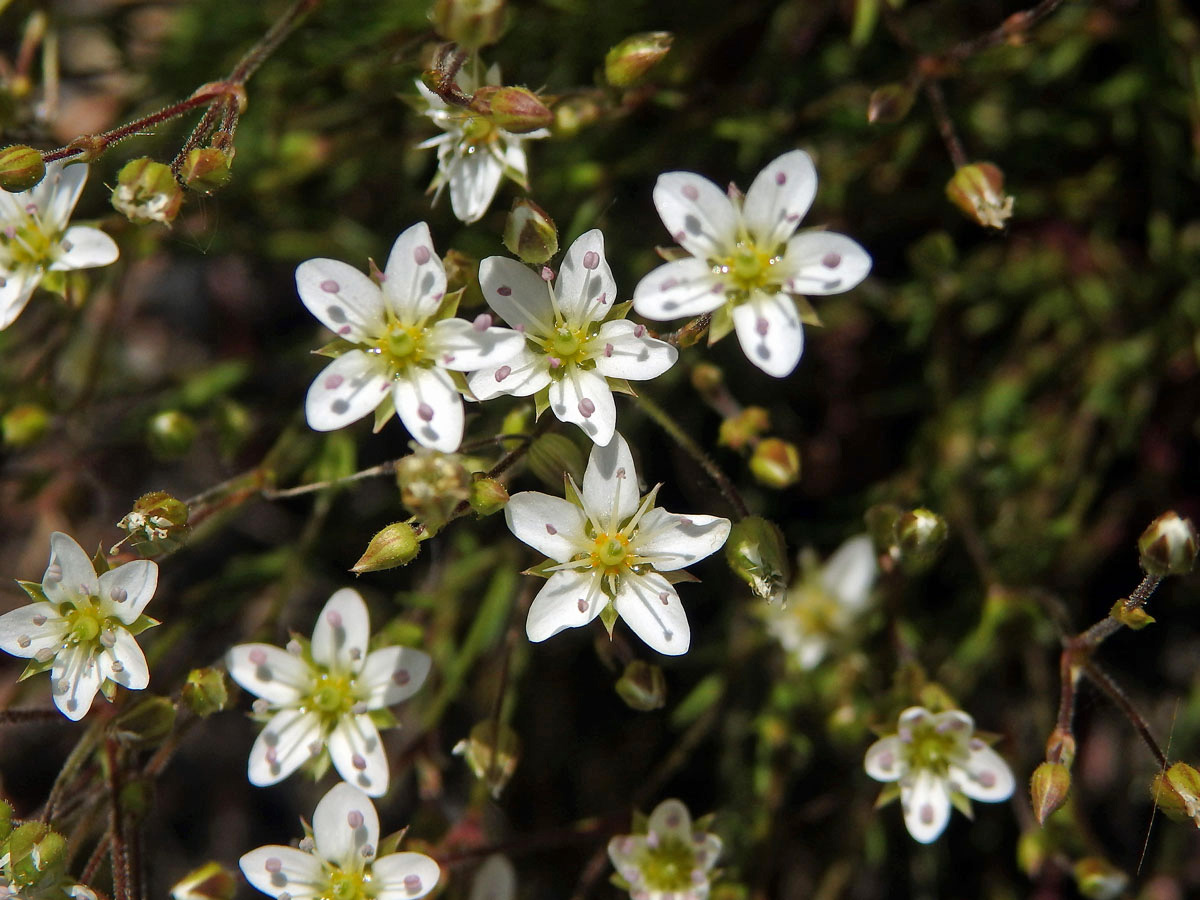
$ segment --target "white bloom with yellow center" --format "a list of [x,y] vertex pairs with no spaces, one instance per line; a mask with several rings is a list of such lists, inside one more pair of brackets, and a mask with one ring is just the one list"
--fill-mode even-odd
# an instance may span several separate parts
[[695,830],[687,807],[678,799],[670,799],[659,804],[651,814],[644,834],[616,836],[608,844],[609,856],[620,877],[628,886],[632,900],[705,900],[710,894],[711,872],[722,850],[722,841],[714,834]]

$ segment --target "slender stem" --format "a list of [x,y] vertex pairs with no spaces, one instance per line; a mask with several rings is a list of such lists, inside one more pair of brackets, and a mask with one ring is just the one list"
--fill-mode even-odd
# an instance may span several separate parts
[[1078,683],[1081,673],[1074,648],[1069,643],[1062,651],[1060,659],[1060,700],[1055,730],[1060,739],[1059,745],[1047,760],[1049,762],[1061,762],[1059,754],[1063,746],[1063,739],[1073,736],[1073,719]]
[[1027,10],[1014,13],[1005,19],[1001,25],[991,31],[960,43],[942,57],[947,61],[960,62],[981,51],[1005,43],[1020,39],[1037,24],[1055,12],[1065,0],[1042,0],[1037,5]]
[[929,102],[940,134],[956,170],[968,165],[969,161],[949,113],[940,81],[929,79],[924,82],[924,91]]
[[94,878],[108,851],[111,838],[111,831],[106,831],[93,850],[80,876],[80,882],[86,885],[90,885]]
[[399,460],[391,460],[341,478],[301,485],[283,489],[262,488],[261,493],[264,498],[270,500],[282,499],[322,491],[335,486],[351,483],[370,478],[394,474]]
[[131,865],[124,834],[124,819],[121,803],[121,764],[118,744],[112,737],[105,739],[105,749],[108,766],[110,797],[110,823],[109,827],[114,893],[114,900],[137,900],[131,892]]
[[262,64],[292,32],[308,14],[318,7],[323,0],[297,0],[271,27],[265,35],[241,59],[229,76],[230,81],[243,85]]
[[1152,735],[1148,725],[1144,719],[1137,711],[1127,696],[1115,682],[1091,659],[1083,663],[1083,670],[1091,680],[1105,692],[1109,698],[1125,715],[1155,756],[1161,768],[1166,768],[1168,761],[1166,755]]
[[499,771],[503,700],[507,687],[510,661],[516,636],[514,631],[510,630],[507,636],[492,714],[491,743],[492,750],[485,781],[490,787],[497,784]]
[[0,710],[0,727],[7,725],[17,725],[35,723],[55,722],[61,724],[70,724],[68,720],[56,709],[51,708],[43,709],[28,709]]

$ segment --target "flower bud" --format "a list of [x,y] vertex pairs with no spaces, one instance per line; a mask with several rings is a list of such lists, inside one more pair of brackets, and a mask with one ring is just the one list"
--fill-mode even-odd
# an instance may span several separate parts
[[604,114],[604,109],[593,96],[583,95],[576,95],[563,98],[556,102],[554,108],[555,121],[554,130],[560,137],[572,137],[584,128],[600,120]]
[[776,598],[782,598],[786,590],[789,576],[789,569],[785,542],[779,528],[772,522],[757,516],[749,516],[733,524],[725,549],[726,560],[735,574],[748,584],[759,598],[771,602]]
[[769,415],[766,409],[756,406],[745,407],[741,412],[722,421],[719,428],[718,444],[739,451],[756,442],[770,427]]
[[691,384],[700,394],[710,394],[722,385],[724,381],[722,369],[711,363],[702,362],[695,365],[691,372]]
[[180,170],[180,179],[190,188],[206,194],[226,184],[230,177],[233,152],[211,147],[193,148],[188,154]]
[[1114,900],[1123,895],[1129,882],[1128,876],[1106,860],[1098,857],[1085,857],[1075,863],[1073,873],[1080,893],[1091,900]]
[[436,0],[432,13],[433,26],[440,36],[470,51],[474,51],[497,42],[505,31],[506,0]]
[[1064,803],[1071,785],[1071,775],[1067,767],[1061,763],[1044,762],[1037,767],[1032,775],[1030,789],[1033,810],[1040,825],[1045,823],[1046,819]]
[[228,688],[224,673],[216,668],[195,668],[189,673],[181,692],[181,699],[190,711],[199,717],[205,718],[228,707]]
[[17,405],[4,414],[0,424],[4,444],[9,447],[20,448],[31,446],[41,440],[49,429],[50,415],[42,405],[29,403]]
[[419,541],[413,527],[407,522],[402,521],[391,524],[380,530],[371,540],[366,550],[350,570],[357,574],[385,570],[405,565],[415,559],[419,552]]
[[639,82],[652,69],[660,63],[670,50],[674,36],[668,32],[645,32],[629,36],[611,48],[607,53],[605,59],[605,77],[610,85],[620,88],[627,88]]
[[1156,775],[1152,783],[1151,792],[1155,803],[1161,812],[1176,821],[1190,821],[1200,828],[1200,772],[1188,764],[1180,762],[1170,766],[1167,770]]
[[41,153],[33,148],[25,145],[13,145],[0,149],[0,189],[14,193],[25,191],[37,185],[45,176],[45,166]]
[[581,482],[585,464],[584,456],[577,445],[564,435],[556,433],[548,433],[540,436],[531,444],[527,457],[530,471],[547,485],[556,489],[562,486],[564,473],[571,475],[577,483]]
[[514,772],[521,752],[520,740],[514,729],[491,718],[478,723],[472,728],[469,738],[459,741],[452,751],[454,755],[463,756],[475,776],[486,782],[493,797],[497,799]]
[[766,486],[778,489],[788,488],[799,480],[801,472],[801,461],[798,447],[779,438],[768,438],[759,442],[755,448],[749,464],[751,472],[760,483]]
[[920,508],[904,513],[897,518],[894,528],[896,544],[901,566],[911,574],[918,573],[929,568],[936,559],[948,535],[948,529],[944,520],[941,516],[925,508]]
[[211,861],[188,873],[171,888],[170,893],[172,900],[232,900],[236,892],[237,882],[233,872],[215,861]]
[[186,454],[194,442],[197,432],[196,423],[189,415],[177,410],[170,410],[158,414],[151,418],[147,425],[147,442],[152,453],[162,459],[173,459]]
[[167,697],[151,696],[143,698],[118,716],[110,726],[115,736],[124,742],[140,746],[155,745],[161,742],[173,729],[176,717],[176,707]]
[[183,190],[168,166],[148,158],[134,159],[126,164],[118,175],[117,184],[112,193],[111,202],[114,208],[136,224],[146,224],[152,222],[170,223],[178,214],[183,198]]
[[868,100],[867,119],[870,124],[891,124],[903,120],[914,104],[915,96],[912,86],[902,83],[891,83],[880,87],[873,91]]
[[629,708],[641,711],[648,711],[664,707],[666,700],[666,682],[661,667],[639,660],[634,660],[628,664],[615,686],[616,691]]
[[1001,170],[993,164],[984,162],[971,164],[958,169],[946,186],[946,196],[973,221],[982,226],[1002,229],[1013,212],[1014,198],[1003,193],[1004,176]]
[[554,120],[554,114],[534,93],[523,87],[503,86],[484,86],[475,93],[472,107],[489,116],[497,127],[513,134],[526,134],[551,125]]
[[12,828],[12,808],[5,800],[0,799],[0,841],[5,840],[11,832]]
[[1198,548],[1198,537],[1196,529],[1191,520],[1180,516],[1172,510],[1154,519],[1140,537],[1138,543],[1141,565],[1148,574],[1161,576],[1188,574],[1194,566]]
[[423,448],[399,461],[396,466],[396,475],[402,502],[431,532],[436,532],[448,521],[452,512],[461,502],[470,500],[471,475],[456,454],[447,454]]
[[481,476],[475,479],[471,486],[471,491],[469,501],[472,509],[480,516],[490,515],[500,510],[508,503],[509,494],[504,484],[495,479]]
[[36,847],[37,853],[35,866],[38,870],[45,871],[63,860],[67,845],[66,839],[60,834],[51,830],[37,842]]
[[116,524],[126,532],[128,541],[135,550],[144,556],[152,556],[178,549],[183,543],[189,532],[189,510],[187,505],[166,492],[156,491],[145,494],[137,500],[132,510]]
[[869,507],[864,515],[864,521],[871,536],[877,555],[890,558],[895,547],[895,525],[902,512],[898,506],[888,503],[881,503]]
[[544,264],[557,253],[559,247],[557,230],[554,221],[540,206],[526,198],[517,198],[505,222],[503,241],[506,248],[525,263],[534,264]]

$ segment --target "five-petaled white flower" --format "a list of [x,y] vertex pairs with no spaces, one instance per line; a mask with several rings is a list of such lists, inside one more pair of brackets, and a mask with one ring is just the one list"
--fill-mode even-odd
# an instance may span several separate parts
[[809,553],[800,557],[801,579],[788,590],[786,602],[782,604],[766,604],[760,607],[767,629],[802,670],[813,669],[825,657],[831,643],[847,631],[856,617],[866,608],[878,570],[873,542],[868,534],[851,537],[839,547],[821,567]]
[[619,433],[607,446],[593,445],[581,489],[568,477],[569,500],[535,492],[516,493],[505,508],[507,524],[515,536],[557,562],[540,568],[550,578],[532,602],[527,619],[527,635],[537,643],[567,628],[587,625],[611,603],[615,611],[646,644],[664,655],[682,655],[690,646],[690,627],[675,588],[662,572],[676,572],[714,553],[724,544],[732,525],[728,519],[711,516],[682,516],[654,507],[657,486],[639,501],[638,480],[629,446]]
[[948,823],[952,803],[970,809],[970,801],[999,802],[1008,799],[1014,790],[1014,776],[1005,761],[982,739],[976,736],[973,717],[957,709],[934,714],[922,707],[910,707],[900,714],[897,733],[880,739],[868,749],[864,763],[867,774],[878,781],[899,783],[886,789],[880,801],[889,802],[898,792],[907,829],[913,838],[922,843],[931,843],[939,837]]
[[0,330],[8,327],[21,313],[35,290],[47,273],[90,268],[108,265],[118,259],[119,251],[113,239],[97,228],[67,225],[87,178],[89,167],[85,164],[64,165],[60,160],[47,164],[44,179],[26,192],[10,193],[0,189]]
[[620,877],[627,884],[632,900],[704,900],[709,896],[711,872],[722,850],[722,841],[714,834],[694,830],[688,808],[678,799],[669,799],[659,804],[651,814],[644,834],[616,836],[608,844],[609,856]]
[[83,548],[65,533],[52,533],[50,561],[41,584],[19,582],[34,602],[0,616],[0,649],[15,656],[33,659],[22,678],[50,668],[53,702],[65,716],[77,722],[88,712],[98,690],[111,700],[118,685],[134,691],[146,688],[150,677],[146,661],[134,635],[158,623],[142,613],[157,588],[158,566],[151,560],[136,560],[98,574]]
[[749,361],[774,377],[784,377],[794,370],[803,351],[803,329],[795,295],[827,295],[849,290],[863,280],[871,268],[871,258],[857,242],[843,235],[819,230],[793,234],[816,195],[817,178],[812,159],[804,152],[796,149],[777,158],[758,174],[744,198],[732,188],[728,195],[706,178],[690,172],[668,172],[659,177],[652,195],[656,208],[675,241],[692,256],[665,263],[644,277],[634,291],[634,310],[649,319],[664,320],[716,312],[710,330],[710,344],[734,329]]
[[239,865],[250,884],[258,890],[278,900],[416,900],[427,895],[436,887],[440,877],[439,865],[431,858],[418,852],[401,852],[377,856],[380,832],[378,815],[369,797],[357,788],[343,782],[332,788],[317,804],[312,818],[312,834],[301,841],[299,848],[281,845],[267,845],[248,852],[240,858]]
[[511,325],[523,332],[528,342],[519,354],[502,365],[475,372],[468,381],[477,399],[486,400],[503,393],[521,396],[545,394],[538,406],[541,413],[544,402],[559,420],[576,424],[599,446],[611,442],[616,426],[616,408],[609,380],[647,380],[662,374],[677,361],[678,351],[667,343],[648,336],[645,328],[623,318],[628,305],[617,309],[615,280],[604,256],[603,234],[595,229],[580,236],[566,252],[556,284],[545,281],[516,260],[491,256],[480,263],[480,286],[490,306]]
[[273,713],[249,754],[248,773],[250,782],[258,786],[276,784],[327,747],[334,766],[343,779],[374,796],[382,796],[387,788],[390,770],[373,713],[413,696],[426,679],[431,663],[430,656],[413,648],[393,646],[366,653],[370,632],[367,607],[359,593],[346,587],[334,593],[319,614],[310,647],[294,641],[287,651],[268,644],[235,645],[227,654],[228,673],[242,687],[259,698],[254,705],[259,714]]
[[[444,133],[418,144],[419,149],[437,148],[438,171],[430,186],[435,202],[443,189],[449,185],[452,209],[456,218],[465,223],[474,223],[485,214],[496,194],[502,179],[507,177],[528,191],[527,161],[522,142],[549,137],[548,129],[539,129],[523,134],[515,134],[499,128],[487,115],[449,104],[418,80],[416,85],[426,105],[423,111]],[[456,79],[459,87],[464,94],[472,94],[478,85],[470,72],[461,71]],[[500,74],[497,66],[492,66],[486,74],[485,85],[500,85]]]
[[318,375],[306,397],[306,414],[309,425],[317,431],[333,431],[370,414],[390,394],[396,413],[415,440],[423,446],[445,452],[457,451],[463,435],[464,415],[460,392],[449,372],[464,372],[499,364],[520,351],[525,341],[515,331],[491,326],[491,317],[484,313],[473,322],[451,317],[445,303],[446,277],[443,264],[434,251],[428,227],[424,222],[409,227],[395,240],[380,285],[347,263],[321,258],[305,261],[296,270],[298,295],[312,314],[344,341],[343,352]]

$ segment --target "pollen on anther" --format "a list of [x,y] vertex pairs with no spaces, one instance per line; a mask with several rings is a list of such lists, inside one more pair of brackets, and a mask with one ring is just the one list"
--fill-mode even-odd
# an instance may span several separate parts
[[358,810],[350,810],[347,814],[347,823],[351,829],[357,829],[363,825],[364,819],[363,814]]
[[682,195],[687,199],[694,202],[699,199],[699,192],[696,186],[689,184],[682,187]]
[[558,533],[557,529],[551,523],[546,523],[545,527],[548,534],[553,535]]
[[414,249],[413,254],[415,262],[419,265],[423,265],[430,261],[431,255],[429,249],[424,246],[419,246]]
[[324,746],[322,742],[318,740],[314,740],[309,744],[307,748],[310,756],[316,756],[320,753]]
[[419,875],[413,874],[409,874],[404,877],[403,882],[405,889],[414,893],[422,889],[422,881]]
[[540,276],[543,281],[547,283],[552,282],[555,276],[554,270],[547,266],[543,266],[540,272]]
[[346,335],[350,334],[352,330],[350,325],[344,325],[339,328],[337,333],[341,335]]
[[334,374],[329,376],[325,379],[324,386],[327,390],[335,390],[343,384],[345,379],[342,375]]
[[634,337],[640,338],[644,336],[646,332],[646,328],[643,324],[638,324],[634,330]]
[[764,336],[769,332],[769,324],[768,320],[762,317],[759,317],[756,322],[755,328],[757,333]]
[[422,402],[418,407],[418,415],[423,421],[430,422],[434,417],[434,409],[429,404]]
[[496,289],[496,293],[501,296],[510,296],[512,292],[511,287],[506,285],[502,285]]
[[448,353],[444,353],[442,357],[443,363],[446,365],[448,365],[454,361],[455,357],[453,354]]
[[116,640],[115,634],[111,631],[105,631],[100,634],[99,641],[103,646],[110,649],[115,646]]
[[359,661],[362,657],[362,650],[357,647],[353,647],[348,651],[349,658],[353,661]]
[[479,332],[484,332],[492,325],[493,321],[492,316],[487,313],[480,313],[473,321],[473,329]]
[[262,698],[256,698],[252,704],[252,710],[257,714],[266,714],[270,709],[270,702]]
[[365,758],[359,754],[354,754],[351,761],[354,768],[360,771],[364,771],[367,767],[367,762]]
[[364,844],[360,852],[364,859],[369,859],[375,855],[375,849],[373,845],[369,844]]
[[25,649],[31,646],[32,641],[29,635],[20,635],[17,640],[18,645],[21,649]]
[[837,268],[840,264],[842,259],[841,255],[833,252],[829,252],[823,257],[821,261],[824,266],[831,269]]
[[669,592],[663,591],[659,593],[659,598],[660,602],[664,605],[668,605],[670,597]]
[[615,473],[615,477],[619,479],[623,479],[628,476],[626,476],[626,471],[624,467],[619,467]]
[[392,680],[396,685],[401,686],[408,684],[410,680],[410,675],[407,670],[401,669],[393,673]]
[[548,359],[548,363],[551,368],[559,368],[562,364],[562,360],[556,357],[550,356],[546,359]]
[[604,353],[605,357],[610,357],[613,355],[614,349],[613,345],[610,343],[605,343]]
[[588,604],[585,598],[581,598],[577,600],[577,607],[580,613],[586,613],[588,608]]
[[340,628],[343,624],[343,618],[340,612],[336,610],[329,610],[326,615],[327,620],[330,626],[334,628]]
[[931,804],[923,804],[920,809],[919,816],[921,823],[925,825],[929,825],[933,823],[934,817],[934,810]]
[[590,418],[595,412],[596,408],[594,402],[588,398],[583,398],[578,405],[579,413],[585,418]]
[[988,788],[995,786],[996,782],[996,777],[994,773],[986,771],[979,773],[976,779],[983,787]]
[[583,265],[585,269],[592,270],[596,269],[599,264],[599,255],[594,251],[588,250],[583,257]]
[[879,755],[877,762],[880,769],[886,772],[891,770],[895,763],[895,757],[893,753],[889,752],[885,752]]
[[45,624],[47,620],[45,616],[40,614],[32,616],[32,622],[35,626],[39,627]]
[[63,251],[69,253],[73,248],[73,243],[66,240],[60,241],[60,245]]
[[266,651],[261,648],[255,648],[249,651],[248,657],[249,661],[256,666],[260,666],[266,664],[268,657]]
[[282,868],[282,860],[277,857],[270,857],[264,862],[264,867],[268,873],[275,874],[281,872]]
[[340,289],[338,282],[331,280],[324,280],[320,286],[322,290],[328,293],[337,293]]

